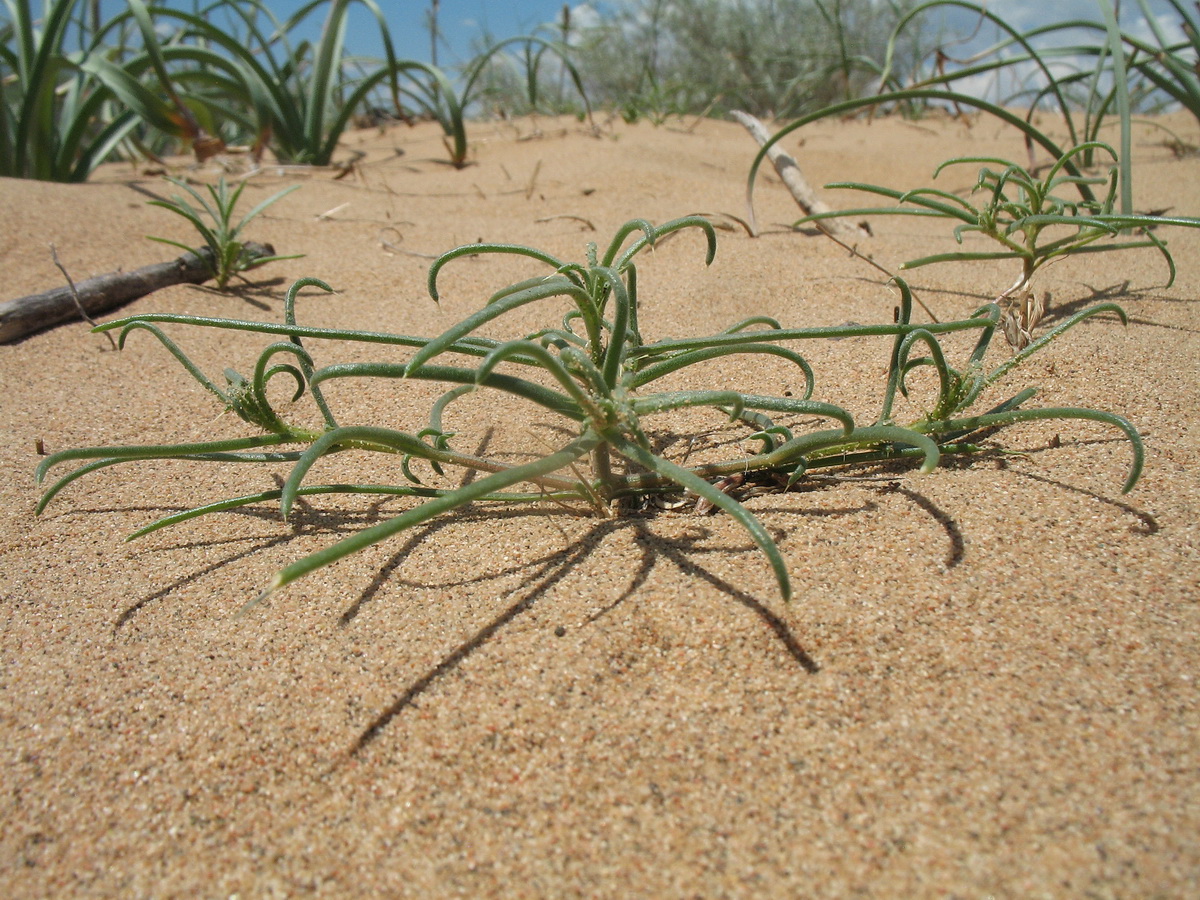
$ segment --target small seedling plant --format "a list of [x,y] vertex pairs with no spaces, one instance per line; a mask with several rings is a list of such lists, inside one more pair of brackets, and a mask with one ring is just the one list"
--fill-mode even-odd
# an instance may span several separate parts
[[[912,323],[912,297],[903,280],[894,323],[793,329],[763,315],[748,318],[715,335],[647,340],[642,336],[636,258],[671,233],[695,229],[706,239],[706,264],[716,253],[715,231],[707,220],[692,215],[655,227],[642,219],[626,223],[603,251],[589,243],[584,263],[569,262],[527,246],[473,243],[442,254],[429,269],[428,292],[437,300],[439,273],[462,256],[519,255],[547,270],[495,292],[478,310],[433,338],[301,325],[295,315],[297,292],[304,287],[331,288],[315,278],[298,281],[286,295],[283,323],[267,323],[171,314],[136,315],[98,327],[119,330],[121,346],[135,330],[153,333],[195,379],[258,433],[230,440],[150,446],[111,446],[67,450],[48,456],[36,470],[39,483],[63,463],[80,464],[51,483],[40,501],[39,513],[68,483],[103,468],[146,459],[291,464],[283,487],[219,500],[157,520],[134,533],[133,538],[188,519],[276,501],[285,520],[299,497],[331,493],[395,495],[419,498],[421,502],[284,567],[247,607],[308,573],[469,503],[579,503],[605,516],[629,502],[686,492],[735,518],[766,557],[784,599],[794,592],[782,552],[759,519],[724,487],[738,477],[788,490],[816,468],[911,460],[930,472],[942,455],[982,452],[981,436],[1006,425],[1040,419],[1092,420],[1117,427],[1133,445],[1133,463],[1123,489],[1132,489],[1142,468],[1143,446],[1133,425],[1114,413],[1072,407],[1024,408],[1037,389],[1027,388],[988,409],[972,411],[984,391],[1041,348],[1089,316],[1110,312],[1125,320],[1119,307],[1104,303],[1075,315],[989,371],[984,359],[1002,315],[994,302],[959,322]],[[470,454],[456,446],[448,417],[456,400],[478,390],[504,392],[564,426],[570,436],[538,458],[521,463]],[[843,407],[813,399],[816,383],[812,366],[794,347],[812,341],[873,336],[892,338],[882,409],[866,426]],[[322,392],[325,385],[337,379],[403,379],[439,382],[447,386],[422,422],[405,429],[340,423]],[[684,409],[706,410],[747,427],[757,451],[691,466],[657,451],[645,431],[652,417]],[[704,387],[658,390],[663,377],[730,355],[779,358],[797,367],[805,382],[802,396],[775,396]],[[161,328],[168,323],[275,335],[248,377],[227,369],[223,386],[208,378]],[[353,451],[400,456],[408,481],[400,484],[312,484],[307,476],[314,464],[329,455]],[[412,348],[407,361],[338,362],[318,368],[308,345],[329,340]],[[483,336],[484,327],[522,307],[553,304],[568,310],[560,319],[515,341]],[[295,401],[308,391],[323,420],[319,429],[294,424],[268,400],[267,382],[284,375],[296,384]],[[933,369],[938,384],[923,416],[902,424],[895,422],[896,398],[909,392],[908,378],[916,369]],[[411,464],[423,459],[439,476],[452,467],[475,475],[445,489],[422,483]],[[958,332],[976,334],[975,346],[961,369],[950,365],[941,339]],[[799,426],[815,420],[831,427]]]
[[[194,226],[211,252],[213,273],[217,288],[223,291],[234,276],[269,262],[299,258],[302,254],[285,256],[275,255],[260,256],[250,253],[241,235],[246,225],[270,206],[300,186],[294,185],[279,191],[261,202],[235,223],[234,219],[235,209],[245,187],[244,181],[231,191],[223,174],[216,185],[206,185],[207,198],[185,181],[170,176],[167,180],[188,194],[196,205],[180,194],[173,194],[170,200],[150,200],[148,204],[166,209],[184,218]],[[200,256],[197,249],[185,243],[158,236],[149,236],[149,239],[177,247]]]

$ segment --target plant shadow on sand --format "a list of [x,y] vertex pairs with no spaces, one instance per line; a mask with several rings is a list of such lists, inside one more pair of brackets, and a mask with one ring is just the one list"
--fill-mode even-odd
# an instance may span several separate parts
[[[816,674],[820,668],[784,620],[753,595],[735,586],[695,561],[698,553],[746,553],[747,547],[700,547],[698,543],[711,533],[702,528],[686,543],[656,535],[646,518],[628,517],[598,521],[585,536],[563,549],[497,573],[457,581],[440,586],[467,586],[525,569],[527,573],[520,587],[508,594],[509,605],[417,679],[408,684],[393,703],[375,717],[360,734],[348,752],[351,757],[362,751],[434,684],[454,670],[564,580],[608,538],[620,530],[634,529],[640,558],[621,593],[584,621],[590,624],[634,595],[638,588],[644,584],[660,557],[670,561],[687,577],[702,580],[732,598],[757,615],[777,637],[790,657],[809,674]],[[364,602],[370,601],[414,549],[448,523],[436,523],[409,538],[402,550],[395,554],[355,604],[341,617],[344,624],[354,619]],[[429,583],[397,580],[396,584],[429,588]],[[529,511],[510,511],[509,516],[529,516]],[[830,514],[855,513],[866,509],[841,510]]]
[[265,312],[276,310],[279,306],[278,297],[279,289],[288,283],[283,277],[272,277],[264,279],[246,280],[228,285],[222,291],[204,285],[194,286],[199,292],[208,295],[237,297],[253,308]]
[[[709,520],[695,514],[645,510],[609,519],[595,519],[583,534],[565,538],[563,547],[528,561],[502,566],[481,574],[443,579],[403,578],[399,569],[425,544],[447,528],[466,525],[569,515],[573,522],[577,517],[559,509],[486,508],[476,505],[416,528],[338,618],[345,628],[386,589],[409,588],[419,590],[473,587],[520,575],[520,585],[503,592],[504,608],[400,691],[393,702],[375,716],[359,734],[341,760],[358,755],[424,694],[566,579],[616,533],[631,530],[639,558],[619,593],[583,619],[585,626],[605,616],[636,594],[661,559],[672,564],[687,580],[704,582],[758,616],[801,670],[814,675],[822,669],[786,621],[761,600],[700,563],[701,557],[746,555],[752,548],[738,542],[712,543],[713,530],[697,523],[683,534],[665,535],[655,528],[655,520],[692,518],[698,523]],[[804,488],[758,498],[756,510],[777,520],[781,516],[826,519],[877,514],[881,504],[870,497],[838,506],[796,505],[798,496],[850,489],[879,497],[898,496],[922,511],[944,536],[947,548],[939,565],[945,573],[964,560],[966,539],[954,516],[925,494],[903,483],[903,472],[893,465],[867,467],[871,475],[807,484]],[[179,578],[126,607],[113,624],[114,635],[152,604],[208,575],[304,534],[347,534],[386,515],[387,498],[380,498],[357,510],[324,509],[302,502],[284,534],[252,534],[216,539],[176,542],[151,552],[242,545],[238,550]],[[1103,502],[1139,520],[1130,529],[1141,534],[1157,534],[1160,526],[1153,515],[1081,487],[1033,473],[1013,469],[1014,475]],[[252,507],[233,511],[238,516],[268,523],[278,512],[270,507]],[[791,529],[777,525],[769,528],[781,542]],[[969,466],[977,460],[954,460],[951,465]],[[1007,460],[998,459],[1001,468],[1011,470]],[[1023,454],[1033,454],[1049,448],[1032,448]],[[140,507],[125,507],[120,512],[134,511]],[[106,511],[88,508],[84,514]]]
[[[351,758],[365,750],[396,718],[415,705],[418,698],[495,637],[506,626],[526,612],[618,531],[632,529],[641,557],[622,592],[584,620],[585,625],[596,621],[632,597],[645,582],[660,559],[670,562],[688,579],[703,581],[751,611],[771,630],[789,656],[808,674],[820,673],[820,664],[805,648],[791,626],[758,598],[698,563],[697,556],[746,554],[752,547],[705,544],[712,530],[700,526],[685,537],[658,534],[652,524],[662,513],[644,513],[597,521],[591,529],[568,546],[535,559],[483,575],[437,582],[403,579],[396,572],[419,546],[444,528],[473,520],[517,519],[546,514],[514,509],[473,513],[468,509],[452,519],[429,523],[411,535],[340,618],[342,626],[350,624],[367,604],[373,602],[386,584],[416,588],[465,587],[527,570],[521,586],[508,593],[509,605],[401,691],[395,700],[362,730],[343,759]],[[881,496],[897,494],[922,511],[943,532],[948,548],[941,563],[944,572],[959,566],[965,557],[966,539],[954,517],[926,495],[901,483],[899,476],[872,482],[856,482],[853,486]],[[1160,529],[1155,517],[1130,505],[1064,482],[1027,472],[1015,472],[1019,476],[1100,501],[1139,520],[1131,529],[1141,534],[1155,534]],[[757,507],[758,512],[821,518],[868,515],[879,510],[879,503],[869,499],[856,505],[825,508],[787,506]],[[837,489],[838,484],[810,486],[805,493]],[[788,529],[772,528],[780,540]]]
[[[306,499],[300,498],[298,505],[299,514],[293,517],[285,533],[257,534],[168,542],[146,552],[153,553],[250,544],[239,551],[203,567],[187,573],[127,606],[112,624],[114,634],[130,623],[136,616],[154,603],[165,598],[177,590],[261,552],[283,545],[297,536],[314,533],[329,534],[347,534],[378,518],[387,498],[380,498],[368,504],[361,510],[322,510],[312,506]],[[82,507],[65,515],[84,515],[145,512],[158,515],[187,509],[187,507],[148,506]],[[228,511],[230,515],[244,519],[257,520],[274,527],[278,525],[278,511],[269,507],[260,506]]]
[[[664,536],[654,528],[655,519],[691,517],[699,523],[707,520],[694,514],[648,511],[595,521],[591,528],[564,547],[526,562],[505,566],[483,574],[449,580],[407,579],[398,574],[401,567],[421,546],[446,528],[482,521],[515,520],[563,514],[556,510],[465,509],[452,517],[431,522],[414,531],[341,615],[338,623],[345,628],[386,588],[465,588],[524,573],[519,586],[507,592],[507,606],[399,692],[395,700],[375,717],[350,746],[346,759],[360,753],[423,694],[457,668],[564,580],[613,535],[632,528],[640,559],[620,593],[584,619],[584,625],[597,621],[636,594],[660,560],[673,564],[686,578],[707,583],[757,616],[801,669],[815,675],[821,668],[788,623],[759,598],[722,577],[698,561],[703,555],[746,555],[752,548],[741,543],[710,543],[714,531],[700,524],[685,535]],[[286,534],[255,535],[169,544],[153,552],[249,543],[233,553],[179,578],[126,607],[113,624],[115,634],[151,605],[190,583],[305,533],[347,533],[385,514],[382,499],[356,511],[321,510],[307,504],[294,515]],[[924,494],[903,484],[898,471],[895,478],[811,485],[805,489],[772,496],[781,502],[762,505],[771,498],[760,498],[757,507],[760,513],[825,519],[873,514],[881,508],[873,498],[852,504],[822,508],[789,504],[786,499],[803,493],[826,492],[849,486],[879,496],[898,495],[925,513],[944,535],[948,547],[940,564],[945,571],[958,566],[964,558],[965,538],[953,516]],[[236,515],[266,521],[277,515],[275,510],[260,507],[237,510]],[[1157,530],[1152,518],[1118,502],[1116,506],[1140,519],[1147,534]],[[1080,490],[1065,483],[1029,476],[1066,490]],[[773,527],[780,540],[790,529]]]
[[[419,677],[408,684],[387,708],[380,712],[360,734],[347,753],[351,757],[361,752],[433,685],[452,672],[565,579],[608,539],[620,531],[632,529],[640,558],[621,593],[584,619],[585,625],[597,621],[631,597],[646,582],[659,559],[672,563],[687,579],[704,581],[758,616],[798,666],[809,674],[817,674],[821,667],[796,636],[792,627],[758,597],[734,585],[697,561],[697,557],[714,554],[743,555],[752,550],[749,546],[707,544],[713,532],[705,527],[693,528],[686,537],[663,537],[652,526],[659,513],[644,513],[596,521],[586,534],[571,541],[568,546],[524,563],[509,566],[486,574],[437,582],[401,578],[396,572],[422,544],[447,527],[476,520],[518,519],[547,514],[521,510],[499,510],[464,514],[424,525],[407,539],[341,617],[342,626],[350,624],[368,603],[373,602],[385,586],[415,588],[464,588],[526,571],[520,586],[508,593],[509,605]],[[944,533],[949,546],[943,565],[949,570],[963,559],[964,539],[953,518],[924,495],[892,480],[861,485],[876,494],[899,494],[926,513]],[[813,518],[831,518],[869,514],[879,509],[875,501],[869,499],[856,505],[818,509],[782,505],[762,512],[782,513]],[[821,485],[814,489],[824,491],[833,485]],[[774,529],[780,538],[786,529]]]

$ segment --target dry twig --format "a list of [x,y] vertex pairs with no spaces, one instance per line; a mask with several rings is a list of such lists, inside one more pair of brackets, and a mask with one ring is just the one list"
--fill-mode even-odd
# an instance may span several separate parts
[[[805,180],[796,161],[776,145],[768,151],[768,157],[803,212],[807,216],[831,211],[830,207],[821,200]],[[856,238],[870,236],[862,226],[848,224],[836,219],[818,223],[817,227],[829,234],[836,234],[846,238]],[[769,140],[768,132],[758,119],[740,110],[734,110],[729,114],[748,130],[761,147]],[[757,233],[754,211],[750,208],[747,215],[753,231]]]

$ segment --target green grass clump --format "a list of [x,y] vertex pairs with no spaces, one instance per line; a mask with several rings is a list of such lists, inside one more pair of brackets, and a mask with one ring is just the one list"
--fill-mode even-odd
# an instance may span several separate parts
[[[584,262],[569,262],[527,246],[471,243],[438,257],[429,270],[428,292],[436,299],[439,273],[462,256],[522,255],[547,271],[494,292],[479,309],[434,338],[300,325],[295,316],[296,293],[306,285],[331,290],[315,278],[300,281],[288,292],[281,324],[156,313],[100,325],[101,330],[119,329],[121,345],[136,330],[155,335],[195,379],[257,432],[249,436],[218,441],[147,446],[92,447],[54,453],[36,469],[39,482],[63,462],[83,464],[52,482],[40,501],[39,512],[67,485],[86,474],[122,463],[147,459],[292,464],[282,488],[214,501],[148,524],[133,537],[196,517],[276,500],[285,519],[299,496],[338,493],[410,496],[424,501],[283,568],[259,599],[308,573],[438,516],[473,502],[581,504],[604,516],[624,502],[687,491],[735,518],[766,557],[784,599],[793,595],[783,554],[756,515],[714,482],[735,475],[788,489],[813,469],[910,460],[929,472],[942,456],[981,452],[983,435],[1008,424],[1041,419],[1087,419],[1115,426],[1131,441],[1135,458],[1123,488],[1130,490],[1140,475],[1144,451],[1136,430],[1118,414],[1071,407],[1023,408],[1037,390],[1029,387],[982,411],[973,410],[983,393],[1035,352],[1087,317],[1108,311],[1125,318],[1117,306],[1104,304],[1076,314],[991,370],[984,359],[1000,321],[1001,309],[991,303],[961,321],[914,324],[909,289],[898,279],[901,301],[893,323],[795,329],[762,315],[746,319],[715,335],[648,340],[642,335],[636,258],[667,235],[692,228],[706,238],[706,263],[712,261],[717,241],[709,221],[693,215],[655,227],[639,219],[620,228],[603,252],[590,243]],[[540,458],[520,463],[468,453],[456,447],[450,418],[455,400],[482,388],[519,398],[569,436]],[[809,362],[792,346],[810,341],[872,336],[891,337],[883,404],[871,423],[861,426],[845,408],[814,399],[815,377]],[[447,386],[424,422],[405,429],[339,423],[322,390],[335,379],[406,379],[439,382]],[[658,453],[645,430],[650,418],[680,409],[706,409],[748,426],[749,437],[762,444],[756,452],[693,466]],[[681,390],[659,389],[661,378],[733,354],[779,358],[795,366],[806,382],[801,396],[760,395],[699,385]],[[169,323],[277,335],[262,352],[249,378],[227,369],[223,386],[209,379],[159,326]],[[409,481],[402,484],[312,484],[307,474],[324,456],[351,451],[400,456]],[[337,363],[318,367],[306,341],[354,341],[412,349],[407,361]],[[566,305],[567,312],[518,340],[495,340],[480,333],[486,326],[525,306]],[[318,428],[294,424],[267,398],[268,381],[283,374],[295,383],[294,401],[308,391],[324,422]],[[937,387],[916,420],[896,422],[896,395],[908,395],[910,375],[921,368],[936,372]],[[421,459],[439,476],[452,466],[472,475],[451,488],[423,484],[411,466]],[[975,346],[961,368],[952,367],[941,337],[960,332],[976,334]],[[828,420],[831,427],[813,427],[812,418]]]
[[[406,107],[437,120],[445,132],[452,162],[461,167],[466,159],[465,97],[457,95],[452,80],[436,66],[397,57],[383,11],[374,0],[315,0],[301,5],[291,16],[281,21],[262,0],[218,0],[190,11],[140,0],[131,0],[110,18],[87,25],[83,0],[46,0],[40,20],[30,0],[6,0],[0,7],[0,175],[62,181],[81,181],[114,153],[172,152],[178,140],[188,142],[200,157],[211,155],[230,143],[250,143],[256,156],[269,148],[281,162],[327,166],[354,114],[383,96],[399,119],[409,117]],[[352,11],[360,8],[373,19],[384,51],[381,61],[350,57],[345,46]],[[328,9],[316,41],[295,37],[321,9]],[[68,43],[77,37],[81,49],[72,50]]]
[[[121,144],[140,123],[136,113],[121,106],[105,76],[110,69],[91,70],[88,64],[106,55],[111,34],[91,34],[77,26],[83,7],[81,0],[50,0],[41,4],[40,16],[31,0],[7,0],[0,10],[0,176],[67,182],[82,181]],[[80,48],[74,51],[69,45],[77,31]],[[128,77],[136,78],[137,70],[131,66]]]
[[[159,6],[145,6],[142,0],[130,0],[130,14],[169,32],[170,40],[159,42],[151,28],[141,29],[147,52],[164,60],[155,67],[158,88],[222,122],[236,139],[251,139],[257,152],[269,146],[281,162],[328,166],[351,119],[377,91],[385,92],[398,112],[405,84],[418,84],[422,93],[442,93],[441,120],[452,140],[454,151],[466,156],[466,141],[461,112],[445,73],[425,63],[397,58],[382,9],[372,0],[331,0],[306,3],[287,19],[280,22],[262,0],[219,0],[202,14]],[[367,63],[349,56],[345,48],[350,12],[360,6],[373,18],[384,50],[384,60]],[[321,7],[329,7],[316,42],[290,37]],[[130,98],[130,106],[154,124],[147,105]]]

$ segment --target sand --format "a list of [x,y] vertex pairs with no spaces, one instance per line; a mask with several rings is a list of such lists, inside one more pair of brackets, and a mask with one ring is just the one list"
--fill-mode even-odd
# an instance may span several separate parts
[[[1008,377],[1007,393],[1040,384],[1036,406],[1086,405],[1127,415],[1146,438],[1147,470],[1134,492],[1121,495],[1131,451],[1116,430],[1085,421],[1023,424],[997,436],[1008,450],[923,474],[898,467],[883,480],[827,482],[746,501],[781,543],[798,595],[783,603],[766,563],[734,520],[685,510],[602,520],[555,508],[469,507],[307,577],[240,619],[237,614],[281,566],[414,502],[314,496],[284,525],[275,503],[187,523],[128,544],[122,537],[155,518],[202,501],[274,486],[275,467],[157,463],[108,469],[73,484],[36,518],[35,448],[213,439],[250,433],[143,331],[120,353],[76,323],[0,348],[0,784],[0,892],[9,897],[738,897],[1179,897],[1200,895],[1200,716],[1194,679],[1200,664],[1200,390],[1200,233],[1168,232],[1180,277],[1166,289],[1164,262],[1151,250],[1083,257],[1048,267],[1041,285],[1054,293],[1050,324],[1094,301],[1118,301],[1131,316],[1127,329],[1110,316],[1089,320]],[[477,307],[493,289],[542,271],[530,260],[463,259],[446,270],[439,305],[423,289],[428,256],[477,239],[526,242],[574,260],[636,215],[658,222],[693,212],[740,215],[753,141],[734,123],[608,124],[598,138],[571,119],[474,125],[472,167],[449,169],[435,127],[349,133],[344,148],[366,152],[352,174],[264,170],[250,181],[248,200],[301,183],[247,233],[303,257],[252,272],[256,287],[223,296],[194,286],[165,289],[115,313],[179,312],[281,321],[283,292],[294,278],[319,276],[338,292],[300,298],[302,322],[433,335]],[[890,321],[897,295],[878,272],[821,237],[788,231],[795,204],[772,172],[758,187],[759,238],[725,230],[709,270],[698,237],[683,235],[642,260],[643,329],[650,337],[708,333],[760,312],[792,326]],[[189,240],[187,225],[144,201],[168,189],[160,177],[114,164],[83,186],[0,181],[0,254],[6,299],[59,285],[48,243],[76,279],[173,257],[147,233]],[[853,178],[901,187],[927,184],[935,163],[957,153],[1024,156],[1020,139],[997,123],[825,122],[786,142],[813,185]],[[870,421],[882,393],[887,342],[854,339],[810,347],[818,392]],[[538,451],[556,437],[529,408],[480,395],[457,408],[457,443],[498,453]],[[1154,129],[1135,133],[1138,206],[1200,213],[1200,159],[1176,159]],[[329,393],[341,422],[420,428],[435,388],[348,381]],[[965,316],[1012,281],[1008,266],[922,268],[912,281],[939,317]],[[943,222],[879,217],[862,249],[887,266],[954,246]],[[250,369],[267,337],[176,327],[170,332],[207,373]],[[701,373],[709,385],[775,394],[798,384],[793,367],[733,357]],[[704,416],[657,426],[667,456],[746,445],[745,432]],[[396,465],[350,454],[321,468],[321,478],[400,479]],[[317,362],[405,358],[405,351],[316,345]],[[556,318],[526,309],[489,333],[515,336]],[[938,180],[948,190],[970,186],[970,166]],[[1195,122],[1170,123],[1195,142]]]

